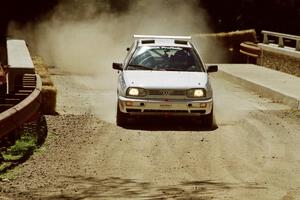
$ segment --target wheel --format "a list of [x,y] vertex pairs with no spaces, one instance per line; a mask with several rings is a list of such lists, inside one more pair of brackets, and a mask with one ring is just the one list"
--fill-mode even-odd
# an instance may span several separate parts
[[202,122],[205,127],[209,129],[212,129],[214,126],[214,114],[213,109],[210,111],[212,112],[206,115],[202,116]]
[[127,114],[124,113],[120,111],[119,105],[118,103],[117,110],[116,122],[117,126],[119,126],[124,127],[127,123]]

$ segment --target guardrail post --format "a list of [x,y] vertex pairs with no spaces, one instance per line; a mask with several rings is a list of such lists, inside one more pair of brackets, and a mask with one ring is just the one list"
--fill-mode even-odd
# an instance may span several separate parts
[[296,43],[296,51],[300,51],[300,40],[297,40]]
[[263,36],[263,43],[265,44],[269,44],[268,35],[264,33]]
[[284,42],[283,37],[279,37],[279,39],[278,46],[283,48],[284,46]]

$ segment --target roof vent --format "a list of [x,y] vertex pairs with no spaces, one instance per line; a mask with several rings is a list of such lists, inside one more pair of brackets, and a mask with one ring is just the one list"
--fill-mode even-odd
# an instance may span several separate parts
[[186,45],[189,43],[187,41],[179,40],[175,40],[175,44],[179,44]]
[[141,43],[144,44],[154,44],[155,42],[155,40],[142,40]]

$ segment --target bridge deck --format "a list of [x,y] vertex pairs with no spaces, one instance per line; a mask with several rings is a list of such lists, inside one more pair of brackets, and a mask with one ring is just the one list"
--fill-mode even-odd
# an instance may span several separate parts
[[273,99],[284,103],[289,105],[293,108],[300,109],[300,78],[295,76],[256,65],[250,64],[219,64],[219,68],[221,72],[230,77],[235,81],[242,85],[254,90],[258,92],[261,96]]

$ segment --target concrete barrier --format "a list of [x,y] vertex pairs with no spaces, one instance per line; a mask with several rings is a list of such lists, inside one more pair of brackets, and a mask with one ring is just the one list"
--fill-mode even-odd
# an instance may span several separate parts
[[264,34],[264,39],[263,43],[258,43],[258,47],[262,49],[262,54],[257,60],[257,64],[273,69],[290,74],[296,76],[300,77],[300,36],[286,34],[274,32],[266,31],[262,31],[263,36]]
[[34,74],[35,72],[33,63],[28,49],[26,44],[24,40],[20,40],[10,39],[12,40],[7,40],[7,60],[9,68],[8,67],[7,80],[7,93],[13,93],[15,89],[15,83],[16,79],[19,75],[21,77],[25,74]]
[[278,42],[277,46],[283,48],[285,47],[285,44],[284,39],[293,40],[296,42],[296,45],[294,49],[296,51],[300,51],[300,36],[293,35],[281,33],[268,31],[263,30],[262,32],[263,36],[263,43],[265,44],[269,44],[269,36],[270,36],[278,38]]

